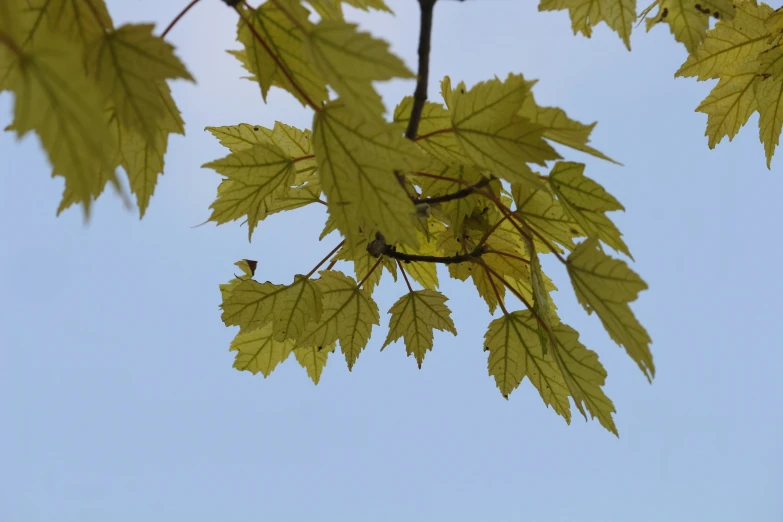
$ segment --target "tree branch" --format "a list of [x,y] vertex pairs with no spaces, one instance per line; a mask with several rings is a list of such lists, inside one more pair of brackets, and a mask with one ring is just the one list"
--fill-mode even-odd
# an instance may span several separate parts
[[394,246],[386,246],[381,255],[406,263],[413,262],[426,262],[446,264],[451,264],[465,262],[475,262],[485,253],[487,249],[485,245],[483,245],[466,254],[460,254],[452,256],[437,256],[410,254],[403,253],[396,250]]
[[160,37],[164,40],[166,36],[170,31],[187,12],[201,0],[192,0],[172,21],[166,28],[163,32]]
[[429,59],[431,43],[431,39],[433,12],[436,0],[419,0],[421,12],[421,22],[418,53],[418,67],[417,82],[414,94],[414,101],[405,136],[413,141],[416,137],[424,105],[427,99],[427,90],[429,75]]
[[464,198],[483,188],[491,183],[492,179],[488,178],[483,178],[482,180],[471,186],[465,188],[453,193],[440,196],[436,196],[424,198],[417,198],[413,200],[414,204],[426,203],[427,204],[437,204]]

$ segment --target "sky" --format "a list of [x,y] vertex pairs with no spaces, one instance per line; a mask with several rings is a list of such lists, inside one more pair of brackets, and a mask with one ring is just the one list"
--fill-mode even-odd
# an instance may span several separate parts
[[[171,31],[169,39],[198,82],[172,84],[188,135],[171,139],[166,169],[143,221],[110,192],[99,199],[87,226],[78,208],[55,217],[63,183],[49,178],[49,168],[35,136],[18,142],[7,132],[0,139],[0,522],[274,521],[283,522],[548,520],[589,522],[732,521],[783,521],[783,418],[780,387],[783,359],[780,337],[781,296],[779,207],[783,184],[783,151],[767,171],[755,116],[734,140],[709,151],[704,133],[707,116],[693,111],[712,85],[673,77],[686,54],[664,27],[634,33],[631,52],[602,24],[590,40],[572,34],[566,13],[538,13],[532,0],[440,1],[435,12],[429,99],[437,101],[442,76],[469,84],[514,72],[539,81],[533,90],[539,104],[559,106],[581,122],[598,121],[591,144],[625,165],[620,167],[569,151],[567,159],[587,163],[586,174],[603,184],[628,210],[613,216],[637,261],[631,265],[651,286],[632,307],[652,337],[657,376],[650,386],[635,364],[579,306],[562,267],[546,258],[545,267],[560,289],[554,296],[562,319],[580,332],[583,344],[598,352],[609,374],[605,390],[614,401],[620,439],[576,415],[570,426],[545,405],[527,380],[505,402],[488,375],[482,340],[491,317],[472,286],[442,279],[459,335],[438,333],[421,371],[398,343],[378,353],[388,330],[386,314],[351,373],[340,356],[331,358],[317,387],[291,358],[266,379],[233,369],[228,346],[236,331],[221,324],[219,285],[234,276],[237,259],[257,259],[257,279],[284,283],[313,266],[338,242],[333,236],[318,243],[325,213],[315,208],[274,216],[260,224],[251,244],[239,223],[202,226],[221,177],[199,166],[228,153],[203,127],[244,122],[271,127],[276,120],[306,129],[312,115],[285,92],[273,90],[266,103],[227,49],[234,48],[235,15],[219,1],[203,0]],[[415,69],[419,10],[414,0],[390,0],[397,16],[348,12],[365,29],[391,42],[392,49]],[[186,1],[108,0],[115,22],[155,22],[160,32]],[[374,296],[384,313],[405,290],[386,275]],[[396,81],[379,86],[388,108],[413,91],[413,81]],[[0,95],[0,126],[10,122],[12,98]]]

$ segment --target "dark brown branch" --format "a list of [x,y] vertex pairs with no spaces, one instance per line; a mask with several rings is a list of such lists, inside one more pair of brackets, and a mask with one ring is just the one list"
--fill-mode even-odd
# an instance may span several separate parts
[[414,101],[405,136],[413,141],[416,137],[424,105],[427,99],[427,90],[429,75],[429,59],[431,43],[431,39],[433,12],[436,0],[419,0],[421,12],[421,22],[418,53],[418,67],[417,82],[414,94]]
[[413,200],[414,204],[426,203],[429,204],[437,204],[464,198],[483,188],[491,183],[492,179],[488,178],[483,178],[482,180],[475,184],[453,193],[440,196],[436,196],[425,198],[418,198]]
[[468,253],[451,256],[437,256],[410,254],[399,252],[392,246],[387,246],[383,251],[382,255],[405,263],[416,262],[425,262],[447,264],[451,264],[465,262],[475,262],[486,252],[486,246],[483,245]]
[[188,11],[201,0],[192,0],[172,21],[166,28],[163,32],[160,37],[164,40],[166,36],[171,30]]

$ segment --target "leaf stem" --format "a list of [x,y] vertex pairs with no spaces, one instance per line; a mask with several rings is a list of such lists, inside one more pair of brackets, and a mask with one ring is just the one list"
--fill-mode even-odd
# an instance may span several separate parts
[[317,270],[321,266],[333,256],[344,244],[346,240],[343,240],[312,269],[304,278],[309,279]]
[[499,251],[491,249],[489,249],[485,252],[489,254],[494,254],[515,259],[525,263],[530,264],[529,260],[517,255],[512,254],[508,252]]
[[421,20],[418,51],[418,67],[417,82],[413,97],[414,101],[405,135],[409,140],[414,140],[416,137],[424,105],[427,99],[427,89],[429,78],[429,63],[431,43],[432,24],[434,7],[436,0],[419,0],[421,15]]
[[505,306],[504,301],[494,281],[492,276],[492,272],[486,264],[482,262],[481,265],[484,269],[486,273],[488,279],[492,287],[496,297],[499,305],[502,311],[505,316],[510,316]]
[[161,39],[165,39],[166,36],[170,31],[188,11],[201,0],[192,0],[170,23],[163,32],[160,37]]
[[422,135],[416,137],[414,141],[417,141],[429,138],[429,137],[440,134],[449,133],[453,133],[454,129],[452,128],[448,128],[450,129],[442,129],[438,130]]
[[537,321],[552,338],[554,337],[547,324],[540,316],[529,302],[499,274],[493,269],[482,262],[482,264],[489,273],[502,282],[505,287],[518,299],[522,302],[525,306],[534,316]]
[[315,154],[311,154],[309,155],[303,156],[295,158],[293,158],[292,163],[298,163],[296,162],[303,161],[309,159],[315,158]]
[[280,60],[278,56],[273,53],[269,46],[264,40],[252,24],[251,21],[246,18],[238,6],[234,6],[235,10],[251,31],[255,38],[283,73],[294,88],[312,109],[317,112],[320,111],[320,107],[318,107],[293,78],[289,71]]
[[397,263],[400,270],[402,274],[409,291],[409,292],[413,293],[413,290],[401,261],[397,258]]
[[381,255],[373,266],[359,283],[358,282],[357,288],[361,288],[363,284],[375,270],[381,262],[383,258]]

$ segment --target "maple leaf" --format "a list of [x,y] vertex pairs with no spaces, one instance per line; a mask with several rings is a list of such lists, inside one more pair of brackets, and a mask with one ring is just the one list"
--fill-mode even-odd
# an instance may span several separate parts
[[67,200],[81,204],[88,218],[92,199],[103,190],[107,176],[114,180],[116,150],[104,111],[101,93],[85,74],[77,44],[50,34],[18,54],[7,50],[4,59],[10,60],[1,84],[15,94],[13,129],[20,138],[30,131],[36,131],[51,163],[54,173],[65,178]]
[[217,198],[211,206],[213,212],[209,219],[220,224],[247,216],[249,240],[259,221],[265,217],[268,197],[278,192],[283,196],[294,180],[296,173],[293,160],[279,147],[271,143],[258,143],[247,149],[238,150],[222,159],[206,163],[202,167],[213,169],[227,178],[220,185]]
[[[434,157],[447,164],[456,163],[462,165],[470,165],[470,159],[465,153],[452,129],[451,117],[447,108],[440,104],[425,101],[422,111],[416,139],[416,143]],[[412,110],[414,99],[411,95],[401,100],[395,109],[393,117],[394,122],[407,126]]]
[[[423,177],[418,181],[421,189],[421,198],[428,198],[453,194],[466,188],[465,182],[473,186],[484,178],[479,170],[470,166],[453,164],[443,166],[434,173],[444,179]],[[480,206],[484,204],[484,198],[478,194],[471,194],[466,197],[462,197],[438,204],[449,225],[455,232],[461,230],[463,222]],[[464,183],[450,180],[452,180],[460,180]],[[426,169],[430,172],[435,169]]]
[[632,257],[626,243],[621,239],[621,234],[614,224],[603,212],[607,211],[624,210],[623,206],[600,185],[584,175],[584,164],[569,162],[557,162],[549,174],[549,182],[559,201],[574,220],[587,235],[593,235],[602,240],[611,247]]
[[357,31],[357,25],[338,20],[322,20],[308,34],[308,47],[313,62],[324,78],[348,107],[364,119],[375,121],[381,120],[385,110],[380,96],[373,87],[372,82],[402,78],[410,78],[415,77],[401,59],[389,52],[388,45],[385,41],[373,38],[370,34]]
[[518,387],[526,376],[538,390],[546,405],[550,406],[570,423],[571,416],[568,390],[567,385],[551,350],[544,353],[538,337],[535,317],[528,311],[516,311],[492,321],[485,335],[485,351],[489,351],[488,363],[489,375],[493,377],[503,397],[508,398],[509,394]]
[[[589,137],[597,122],[588,125],[569,118],[563,109],[552,107],[542,107],[537,105],[531,92],[526,98],[518,114],[543,127],[543,137],[552,141],[598,158],[615,163],[617,162],[592,147],[588,145]],[[528,82],[531,90],[536,81]]]
[[356,245],[350,245],[346,244],[338,253],[336,257],[339,260],[349,261],[353,263],[356,279],[360,280],[366,276],[362,287],[371,295],[381,279],[383,272],[382,268],[384,268],[392,274],[396,281],[397,276],[397,265],[394,260],[384,256],[381,257],[381,267],[371,272],[378,259],[372,255],[367,250],[367,246],[371,240],[364,234],[359,234],[359,239]]
[[44,39],[48,38],[48,34],[55,33],[76,43],[83,46],[104,34],[105,30],[113,30],[113,23],[106,6],[104,0],[90,0],[89,4],[80,0],[27,0],[24,10],[20,11],[24,19],[24,27],[27,33],[23,43],[34,42],[39,35]]
[[568,325],[558,323],[552,330],[556,339],[556,345],[554,353],[558,360],[560,368],[570,394],[578,408],[584,415],[583,407],[587,408],[593,418],[597,418],[602,426],[612,433],[619,437],[612,415],[615,411],[612,401],[607,397],[602,388],[606,377],[606,372],[596,353],[586,348],[579,340],[579,334]]
[[450,311],[445,303],[448,299],[442,294],[434,290],[425,289],[411,292],[401,297],[389,310],[391,317],[388,335],[382,349],[400,338],[404,339],[407,354],[415,357],[420,369],[427,350],[431,350],[433,346],[433,334],[435,329],[450,332],[457,336],[456,329],[450,315]]
[[375,229],[381,231],[389,244],[401,242],[415,246],[417,241],[413,217],[415,209],[407,194],[396,179],[395,171],[408,169],[413,170],[421,163],[422,157],[414,144],[397,133],[395,126],[370,124],[358,117],[338,100],[329,103],[315,115],[313,127],[314,131],[314,146],[321,183],[327,198],[330,214],[334,218],[336,226],[346,238],[348,245],[356,245],[359,238],[357,223],[364,223],[363,229]]
[[245,280],[253,278],[257,262],[252,260],[243,259],[243,260],[238,261],[234,264],[241,270],[242,275],[237,275],[227,283],[219,285],[219,288],[224,302],[233,291],[235,287]]
[[154,26],[150,24],[125,25],[115,30],[104,33],[88,44],[85,61],[88,75],[96,80],[106,99],[111,101],[122,126],[139,132],[150,142],[156,141],[161,118],[167,112],[166,101],[158,85],[163,80],[181,78],[193,81],[192,77],[185,67],[174,54],[172,46],[152,33]]
[[758,101],[760,138],[764,146],[767,162],[767,167],[771,169],[771,162],[774,151],[778,144],[783,126],[783,47],[777,46],[762,54],[759,60],[760,64],[760,80],[754,84],[755,94]]
[[293,351],[294,341],[288,340],[281,342],[275,339],[271,322],[265,326],[245,333],[240,332],[231,343],[230,350],[237,351],[233,367],[239,370],[247,370],[254,374],[261,372],[264,377],[268,377],[277,365],[285,361]]
[[276,295],[272,313],[274,320],[274,335],[277,340],[291,339],[296,340],[303,334],[309,323],[319,321],[323,312],[322,305],[323,299],[318,285],[313,281],[302,275],[296,275],[293,283]]
[[325,83],[308,58],[305,46],[305,36],[300,26],[307,23],[307,11],[301,5],[286,1],[283,9],[275,2],[266,2],[255,9],[242,8],[243,15],[238,24],[238,41],[243,44],[245,53],[241,55],[234,53],[259,84],[264,102],[270,88],[274,85],[286,90],[297,98],[303,105],[317,107],[328,99]]
[[543,165],[545,161],[561,158],[543,139],[543,127],[517,115],[529,91],[529,87],[522,76],[510,74],[504,82],[497,79],[479,83],[468,91],[462,82],[450,93],[448,106],[451,113],[453,131],[466,154],[476,166],[493,172],[496,176],[513,183],[526,183],[538,187],[542,183],[526,163],[530,162]]
[[647,32],[658,23],[667,23],[670,27],[671,32],[677,41],[684,44],[689,53],[693,53],[699,47],[709,27],[710,16],[720,19],[727,20],[734,17],[735,11],[733,0],[655,0],[651,6],[647,8],[646,13],[657,5],[659,13],[646,19]]
[[647,289],[646,283],[623,262],[609,257],[601,251],[596,238],[589,238],[577,246],[568,257],[566,266],[578,300],[588,313],[595,311],[612,339],[624,348],[651,382],[655,372],[652,355],[649,349],[650,337],[634,315],[628,304],[635,299],[640,291]]
[[755,62],[758,54],[766,49],[770,31],[765,21],[773,12],[771,7],[764,3],[744,2],[736,6],[736,16],[732,19],[719,21],[714,28],[707,32],[702,43],[686,60],[674,76],[681,77],[695,77],[699,80],[727,78],[748,69],[749,62]]
[[144,216],[155,187],[159,175],[163,173],[164,163],[164,158],[167,148],[169,135],[173,133],[184,134],[184,123],[181,118],[180,113],[171,95],[169,86],[163,81],[158,81],[157,86],[165,105],[165,109],[162,114],[153,140],[149,140],[136,131],[124,128],[120,128],[119,145],[122,165],[128,176],[130,189],[136,196],[141,218]]
[[[528,225],[551,242],[557,243],[571,250],[574,246],[573,238],[583,235],[577,224],[558,200],[547,189],[537,190],[521,184],[512,186],[513,198],[516,204],[515,214],[523,218]],[[536,250],[545,252],[550,248],[535,237],[534,242]],[[551,245],[562,253],[557,244]]]
[[574,34],[581,33],[589,38],[592,33],[592,28],[602,22],[606,23],[610,28],[619,34],[630,52],[630,39],[633,23],[636,19],[636,0],[541,0],[538,7],[539,11],[568,10],[572,23]]
[[320,321],[311,323],[298,340],[297,346],[327,346],[338,340],[350,371],[361,353],[369,339],[373,325],[380,325],[380,318],[377,306],[368,293],[359,287],[354,279],[338,271],[320,271],[321,278],[315,281],[323,297],[323,312]]
[[322,372],[327,363],[328,355],[335,351],[336,343],[332,343],[330,346],[321,348],[313,346],[303,347],[295,347],[294,354],[296,359],[302,367],[306,369],[308,375],[316,386],[319,383]]

